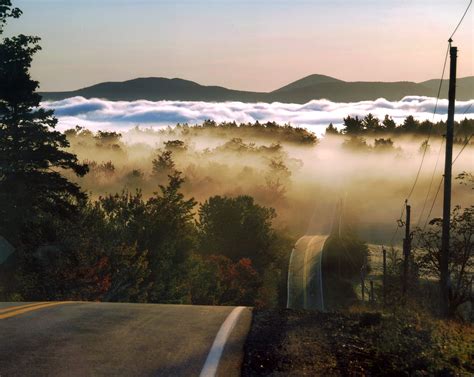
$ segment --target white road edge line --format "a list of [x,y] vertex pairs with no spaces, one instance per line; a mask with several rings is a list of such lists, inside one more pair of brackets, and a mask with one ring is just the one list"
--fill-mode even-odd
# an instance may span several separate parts
[[246,307],[240,306],[233,309],[232,311],[227,317],[221,326],[212,345],[203,368],[200,374],[200,377],[215,377],[219,363],[221,357],[226,343],[230,335],[238,320],[241,313]]

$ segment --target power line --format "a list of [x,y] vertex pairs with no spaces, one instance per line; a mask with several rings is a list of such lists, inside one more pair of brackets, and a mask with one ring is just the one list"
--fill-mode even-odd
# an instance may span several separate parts
[[[444,143],[444,138],[443,138],[439,149],[436,162],[430,181],[427,193],[425,197],[424,203],[417,222],[417,227],[420,225],[423,215],[428,199],[429,195],[437,168],[439,161],[442,149],[442,147]],[[463,146],[458,154],[453,161],[453,165],[468,144],[473,135],[471,134]],[[463,115],[465,115],[470,109],[473,103],[471,102],[468,107],[464,110]],[[436,102],[435,109],[435,113],[436,111],[437,103]],[[439,90],[441,89],[441,85],[440,84]],[[446,64],[446,59],[445,61],[445,66]],[[438,90],[438,94],[439,96],[439,92]],[[443,70],[444,72],[444,67]]]
[[425,197],[424,203],[417,222],[417,227],[420,225],[422,217],[426,207],[431,189],[434,179],[438,165],[440,159],[442,148],[444,144],[444,138],[442,138],[440,146],[438,152],[437,158],[433,172],[430,181],[426,196]]
[[[448,58],[449,51],[451,46],[452,39],[461,25],[472,3],[472,0],[470,0],[468,5],[456,27],[449,38],[448,46],[444,60],[442,73],[438,88],[438,92],[436,97],[436,101],[430,126],[427,139],[423,151],[423,155],[412,187],[405,202],[406,203],[413,193],[418,182],[425,158],[429,143],[436,113],[443,83],[444,74],[446,70],[446,65]],[[422,209],[418,221],[419,224],[423,215],[432,185],[438,164],[443,143],[442,141],[434,169]],[[441,187],[441,183],[440,183],[428,216],[429,217],[433,208]],[[472,135],[471,135],[454,160],[453,164],[457,159],[471,139]],[[471,103],[464,112],[465,115],[472,105]],[[398,226],[392,238],[393,240],[398,230]]]
[[464,116],[470,109],[473,103],[471,102],[464,112],[463,113]]
[[467,139],[459,152],[455,158],[452,163],[453,166],[454,164],[461,154],[468,144],[469,144],[470,140],[474,134],[471,134],[468,139]]
[[450,46],[452,44],[448,43],[448,47],[447,48],[443,65],[442,74],[439,83],[437,95],[434,109],[432,117],[432,121],[430,124],[428,135],[426,142],[424,146],[422,157],[414,182],[408,195],[405,201],[408,201],[413,193],[419,178],[423,165],[426,155],[427,150],[431,136],[434,123],[434,118],[436,114],[441,91],[443,83],[444,75],[445,73]]
[[399,219],[397,219],[397,225],[395,230],[390,240],[390,244],[393,248],[393,242],[398,232],[399,228],[403,226],[403,220],[402,220],[405,209],[407,202],[408,201],[405,201],[402,207],[401,213]]
[[[448,44],[448,45],[445,56],[442,72],[441,78],[439,84],[436,101],[434,111],[433,110],[432,122],[434,122],[434,118],[436,114],[437,109],[440,95],[442,87],[443,81],[444,76],[447,63],[448,53],[449,55],[450,44]],[[428,138],[428,140],[431,133],[431,126]]]
[[472,3],[472,0],[470,0],[470,1],[462,17],[454,30],[449,39],[452,39],[455,34],[463,21],[465,16],[467,13]]
[[437,111],[440,94],[442,89],[443,81],[447,63],[447,59],[449,54],[450,44],[448,44],[444,60],[441,77],[439,82],[437,95],[432,117],[432,121],[429,128],[428,135],[425,145],[424,145],[422,157],[414,182],[406,199],[405,199],[399,219],[397,221],[397,226],[391,238],[390,244],[393,246],[393,241],[395,238],[399,228],[403,226],[403,222],[402,220],[406,204],[410,198],[413,193],[419,178],[423,165],[426,155],[427,150],[431,136],[434,123],[434,118]]
[[[438,89],[434,111],[433,112],[432,121],[429,128],[428,137],[425,144],[421,161],[413,184],[405,201],[405,205],[404,206],[399,220],[397,220],[397,227],[394,232],[390,243],[392,243],[398,231],[399,227],[403,226],[402,218],[404,209],[406,204],[410,198],[414,191],[418,181],[422,169],[426,154],[428,145],[431,135],[438,104],[443,82],[449,51],[451,46],[452,38],[462,23],[472,3],[472,0],[470,1],[464,13],[450,37],[448,43],[448,45],[444,60],[442,73]],[[429,217],[433,208],[441,186],[442,180],[439,185],[432,205],[428,217]],[[471,107],[469,105],[468,109]],[[465,113],[468,111],[466,109]],[[461,150],[461,153],[464,148]],[[431,190],[431,183],[430,188]],[[426,222],[425,225],[426,228]]]
[[444,176],[443,175],[440,181],[435,195],[429,212],[424,225],[423,227],[423,231],[424,231],[429,221],[429,219],[430,217],[435,204],[441,188],[444,178]]
[[[428,214],[425,222],[423,228],[424,231],[429,221],[432,211],[434,207],[441,188],[444,177],[441,177],[441,179],[438,185],[438,187]],[[474,134],[471,134],[470,136],[465,142],[463,146],[452,163],[453,164],[454,164],[461,154],[465,148],[469,143],[470,140]]]

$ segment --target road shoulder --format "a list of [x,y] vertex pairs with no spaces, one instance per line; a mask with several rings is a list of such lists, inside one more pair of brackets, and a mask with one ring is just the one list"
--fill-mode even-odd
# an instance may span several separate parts
[[229,337],[224,348],[217,371],[217,376],[226,377],[237,377],[241,376],[241,372],[244,356],[244,346],[251,327],[252,317],[252,308],[245,307],[241,313],[236,324]]

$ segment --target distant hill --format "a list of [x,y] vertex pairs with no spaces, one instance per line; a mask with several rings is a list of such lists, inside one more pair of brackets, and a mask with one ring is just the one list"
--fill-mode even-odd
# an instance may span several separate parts
[[[472,99],[474,98],[474,75],[469,77],[459,78],[456,81],[456,97],[461,100]],[[422,82],[419,84],[431,90],[432,96],[436,96],[439,86],[439,80],[434,79]],[[443,80],[442,86],[442,90],[443,98],[447,98],[447,94],[448,90],[449,80]]]
[[293,82],[281,88],[274,91],[273,93],[277,93],[294,90],[317,85],[324,84],[341,83],[344,81],[328,76],[316,74],[313,74]]
[[[399,100],[405,96],[414,95],[436,97],[438,89],[439,81],[435,79],[419,83],[405,81],[399,82],[347,82],[323,75],[310,75],[271,92],[255,92],[234,90],[218,86],[204,86],[191,81],[176,78],[172,79],[151,77],[147,78],[142,78],[121,82],[108,82],[102,83],[74,91],[60,92],[46,92],[40,93],[44,100],[59,100],[76,96],[81,96],[87,98],[102,98],[110,100],[122,100],[126,101],[143,99],[152,101],[163,100],[206,101],[278,102],[297,103],[305,103],[311,100],[324,98],[332,101],[341,102],[371,100],[382,98],[389,100]],[[474,98],[474,76],[457,79],[457,100],[468,100]],[[440,98],[447,98],[448,89],[447,80],[444,80]]]
[[203,86],[197,83],[190,81],[176,78],[172,79],[151,77],[149,78],[139,78],[122,82],[108,82],[102,83],[74,91],[64,92],[50,92],[40,93],[44,100],[58,100],[75,96],[81,96],[87,98],[103,98],[116,101],[121,100],[125,101],[142,99],[154,101],[159,100],[217,101],[242,100],[248,102],[260,101],[263,97],[263,93],[257,93],[233,90],[217,86]]

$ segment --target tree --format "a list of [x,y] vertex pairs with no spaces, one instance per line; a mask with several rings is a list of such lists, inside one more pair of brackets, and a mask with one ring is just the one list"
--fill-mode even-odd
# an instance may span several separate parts
[[[449,305],[448,312],[450,316],[454,315],[456,308],[470,299],[470,290],[473,283],[474,253],[473,241],[474,237],[474,205],[461,210],[460,206],[456,206],[451,214],[449,256],[449,275],[450,279],[449,296]],[[442,218],[436,218],[430,221],[430,227],[426,230],[417,229],[415,232],[417,259],[416,260],[421,272],[425,273],[426,276],[440,278],[440,273],[442,222]]]
[[379,119],[375,117],[370,113],[366,116],[365,116],[362,122],[363,129],[370,133],[375,133],[380,131],[381,129],[380,123]]
[[411,133],[415,133],[418,129],[419,125],[419,121],[418,121],[411,115],[406,117],[402,126],[400,127],[406,132]]
[[203,254],[212,255],[223,255],[236,262],[243,258],[251,259],[256,269],[260,272],[272,261],[272,246],[275,236],[272,227],[272,220],[276,215],[273,209],[260,206],[254,202],[253,198],[248,196],[239,196],[234,198],[213,196],[200,206],[199,213],[198,231],[199,235],[199,248]]
[[195,227],[193,210],[196,204],[194,198],[186,199],[180,191],[181,187],[184,182],[180,172],[176,171],[171,175],[167,186],[160,186],[161,193],[156,193],[146,203],[148,216],[146,234],[147,234],[145,247],[149,252],[149,257],[151,274],[150,278],[153,285],[150,296],[152,302],[162,302],[180,300],[184,297],[185,292],[180,290],[184,287],[183,281],[186,277],[185,263],[194,247],[195,243]]
[[337,130],[331,122],[327,128],[326,127],[325,134],[328,135],[338,135],[339,133],[339,131]]
[[287,189],[291,182],[291,172],[282,159],[278,158],[278,159],[271,158],[270,160],[268,173],[265,176],[266,187],[268,191],[268,203],[280,203],[285,201],[285,196]]
[[366,152],[370,151],[370,148],[366,141],[363,137],[353,135],[348,139],[346,139],[342,145],[343,148],[356,152]]
[[259,293],[259,288],[262,282],[259,275],[252,266],[251,260],[247,258],[243,258],[236,262],[222,255],[216,256],[217,255],[205,256],[193,255],[190,261],[188,281],[191,304],[222,305],[254,305]]
[[393,150],[394,148],[394,144],[391,138],[383,139],[385,138],[381,138],[377,139],[377,137],[374,141],[374,150],[378,152],[388,152]]
[[173,152],[170,150],[166,150],[162,152],[158,152],[156,158],[152,160],[152,176],[159,181],[171,174],[172,174],[175,169],[175,163],[172,157]]
[[[185,199],[180,190],[181,186],[184,181],[179,171],[170,176],[167,186],[160,186],[160,192],[155,194],[145,202],[140,191],[133,193],[125,191],[120,194],[112,195],[100,199],[95,206],[104,219],[104,227],[100,237],[108,242],[121,252],[124,258],[131,254],[130,248],[138,250],[135,256],[132,252],[130,259],[140,260],[146,254],[146,267],[149,273],[145,274],[142,270],[134,272],[133,268],[126,263],[122,263],[123,269],[131,276],[139,276],[143,280],[141,297],[146,296],[149,302],[182,302],[186,297],[185,285],[187,261],[195,245],[195,227],[193,213],[193,209],[196,203],[193,199]],[[121,264],[120,259],[115,264]]]
[[418,129],[417,131],[422,134],[430,134],[434,124],[428,120],[425,120],[418,125]]
[[[75,155],[66,151],[69,146],[66,136],[54,130],[57,123],[52,111],[39,108],[41,98],[35,91],[40,83],[31,79],[29,72],[33,55],[40,50],[38,37],[20,35],[9,38],[3,38],[0,44],[0,207],[0,232],[9,238],[13,245],[18,244],[21,230],[29,223],[39,222],[43,213],[54,213],[58,216],[70,216],[79,201],[83,200],[85,196],[77,185],[69,181],[60,172],[64,170],[70,170],[80,177],[88,172],[87,166],[79,163]],[[10,0],[0,0],[0,36],[9,17],[18,18],[21,14],[20,10],[12,7]]]
[[164,143],[165,145],[165,149],[168,151],[176,152],[177,153],[181,152],[185,152],[188,148],[184,141],[178,140],[169,140]]
[[390,118],[389,115],[385,115],[384,119],[382,122],[383,127],[387,132],[391,132],[396,129],[396,124],[391,116]]
[[344,125],[343,133],[349,135],[357,135],[363,132],[363,125],[361,120],[357,116],[354,118],[350,116],[346,117],[348,118],[343,118],[343,127]]
[[418,151],[420,154],[424,154],[425,153],[429,154],[431,150],[431,146],[428,141],[428,138],[421,143],[421,144]]

